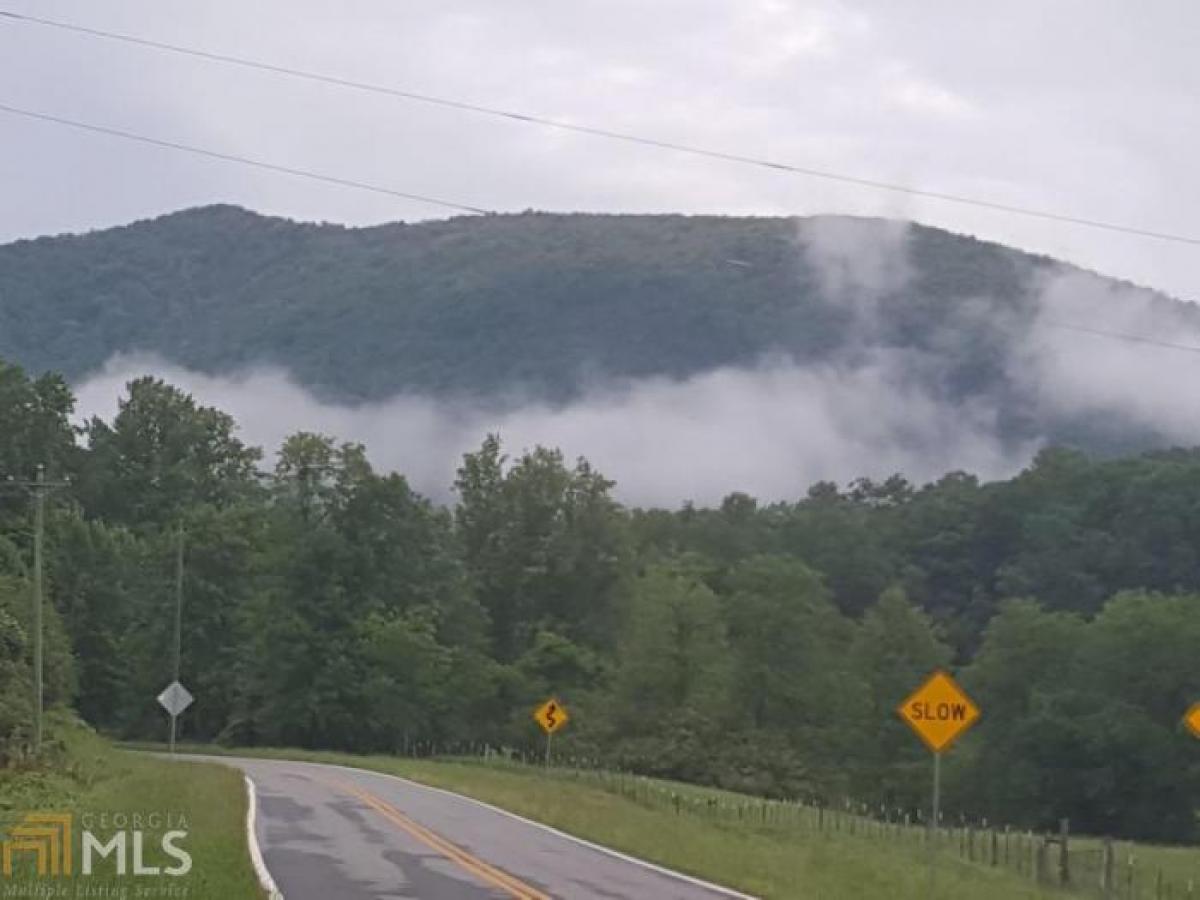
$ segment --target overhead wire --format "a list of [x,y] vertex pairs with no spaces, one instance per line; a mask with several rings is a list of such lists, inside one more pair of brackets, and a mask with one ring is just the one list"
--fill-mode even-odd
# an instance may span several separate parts
[[400,198],[474,214],[492,214],[492,210],[427,195],[404,191],[368,182],[280,164],[134,132],[0,103],[0,112],[158,147],[330,184]]
[[954,193],[919,188],[877,179],[715,149],[516,111],[266,62],[43,17],[0,10],[0,18],[189,56],[205,60],[436,106],[596,137],[862,187],[1059,223],[1177,243],[1200,245],[1200,237],[1136,226]]
[[[448,100],[222,55],[0,10],[0,16],[200,57],[375,92],[478,112],[493,114],[550,126],[680,150],[809,174],[823,174],[771,162],[646,139]],[[185,153],[324,183],[428,204],[473,214],[492,215],[494,211],[478,206],[393,188],[365,181],[318,172],[98,124],[0,103],[0,112]],[[1049,327],[1182,351],[1200,353],[1200,346],[1181,344],[1139,335],[1044,319],[1042,323]],[[1200,241],[1180,236],[1111,226],[1112,230],[1128,231],[1144,236],[1176,239],[1191,243]],[[1074,223],[1110,227],[1106,224],[1065,217]],[[896,187],[874,182],[863,182],[880,187]],[[727,260],[731,263],[750,265],[738,260]]]
[[[429,204],[474,214],[495,215],[494,211],[480,207],[420,194],[403,191],[358,180],[301,169],[142,134],[7,105],[0,102],[0,112],[164,148],[325,183]],[[1042,320],[1047,327],[1073,331],[1170,349],[1200,353],[1200,346],[1180,344],[1134,334],[1112,331],[1052,320]],[[749,263],[739,260],[725,260],[741,267],[754,267]]]
[[[1042,317],[1034,320],[1033,325],[1055,329],[1072,331],[1134,343],[1156,346],[1167,349],[1200,353],[1200,345],[1182,344],[1148,336],[1081,325],[1049,318]],[[727,264],[744,269],[754,269],[758,267],[754,264],[744,260],[730,258],[723,261]]]
[[1131,333],[1115,331],[1053,320],[1042,320],[1041,324],[1053,328],[1078,332],[1135,343],[1156,346],[1162,348],[1196,353],[1200,353],[1200,345],[1193,345],[1183,344]]

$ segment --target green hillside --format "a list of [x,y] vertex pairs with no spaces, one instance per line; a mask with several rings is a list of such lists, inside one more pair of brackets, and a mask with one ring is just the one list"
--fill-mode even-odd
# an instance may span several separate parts
[[[407,392],[463,397],[529,397],[560,402],[599,382],[656,375],[677,377],[774,358],[850,365],[866,350],[898,349],[902,375],[951,403],[983,398],[1000,411],[1000,433],[1015,440],[1036,435],[1097,450],[1134,449],[1157,441],[1119,421],[1038,421],[1010,376],[1012,354],[1032,325],[1038,276],[1065,265],[933,228],[842,217],[795,219],[525,213],[356,229],[267,218],[231,206],[213,206],[85,235],[44,238],[0,247],[0,355],[34,372],[54,370],[77,382],[119,352],[146,352],[212,374],[257,365],[278,365],[323,398],[355,402]],[[1200,317],[1196,307],[1144,291],[1160,304]],[[1094,276],[1098,293],[1117,283]],[[825,246],[825,256],[813,256],[814,240]]]

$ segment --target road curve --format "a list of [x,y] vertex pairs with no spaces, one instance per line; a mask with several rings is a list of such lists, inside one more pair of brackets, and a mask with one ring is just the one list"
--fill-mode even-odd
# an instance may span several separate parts
[[709,900],[744,896],[616,854],[469,799],[394,777],[346,767],[234,757],[180,757],[237,766],[249,777],[257,793],[256,835],[265,864],[285,900],[377,900],[381,898],[420,898],[424,900],[487,900],[567,898],[574,900]]

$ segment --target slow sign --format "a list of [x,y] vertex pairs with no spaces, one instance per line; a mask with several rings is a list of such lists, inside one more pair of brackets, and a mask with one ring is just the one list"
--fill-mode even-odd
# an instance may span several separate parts
[[1191,732],[1196,738],[1200,739],[1200,702],[1196,702],[1188,711],[1184,717],[1184,722]]
[[941,753],[978,720],[980,711],[970,698],[947,672],[938,669],[898,707],[897,711],[933,753]]
[[973,725],[980,716],[980,710],[950,675],[938,668],[911,694],[897,707],[897,714],[905,721],[932,752],[934,764],[930,827],[929,856],[930,897],[935,893],[937,853],[932,852],[941,822],[940,796],[941,792],[941,755],[954,741]]

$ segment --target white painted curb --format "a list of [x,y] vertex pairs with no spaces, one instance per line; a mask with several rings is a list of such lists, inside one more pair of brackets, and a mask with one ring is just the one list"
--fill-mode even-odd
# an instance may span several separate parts
[[248,799],[246,824],[247,830],[247,841],[253,867],[261,887],[266,894],[269,900],[284,900],[284,896],[279,890],[264,862],[258,842],[256,832],[257,795],[255,784],[248,776],[244,775]]
[[[398,776],[373,770],[327,763],[300,763],[393,779],[414,788],[446,795],[491,811],[600,853],[644,868],[674,879],[693,885],[735,900],[761,900],[753,895],[746,894],[690,876],[586,840],[487,803],[452,791],[427,785]],[[288,761],[294,764],[298,761]]]

